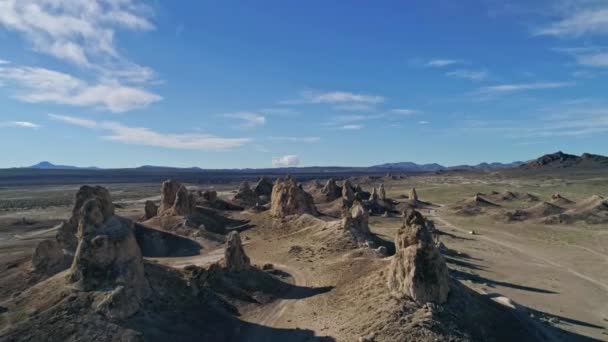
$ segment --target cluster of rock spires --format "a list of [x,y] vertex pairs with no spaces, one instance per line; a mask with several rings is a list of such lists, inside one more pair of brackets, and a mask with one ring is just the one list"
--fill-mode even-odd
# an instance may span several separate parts
[[241,183],[237,192],[233,198],[234,202],[245,207],[256,207],[269,202],[272,194],[273,183],[266,177],[262,177],[256,184],[252,189],[247,181]]
[[302,188],[301,184],[299,184],[291,177],[289,176],[283,179],[279,178],[274,185],[272,190],[270,212],[271,216],[280,218],[292,215],[298,215],[305,214],[318,215],[318,212],[313,200],[313,197]]
[[135,237],[132,221],[114,215],[112,203],[93,197],[85,201],[81,207],[78,228],[78,245],[68,278],[74,288],[81,291],[88,292],[95,291],[100,293],[95,298],[93,306],[97,311],[112,319],[124,319],[134,314],[139,308],[144,298],[148,295],[150,288],[144,273],[143,261],[140,249]]
[[405,215],[403,226],[399,229],[395,238],[396,253],[389,266],[387,282],[389,290],[394,297],[401,298],[409,297],[421,305],[428,302],[440,304],[446,302],[449,291],[449,278],[448,269],[444,260],[434,242],[430,230],[430,223],[418,211],[412,210]]
[[161,201],[158,210],[158,216],[170,216],[175,215],[184,216],[192,213],[196,204],[196,196],[193,192],[189,192],[185,186],[173,180],[165,180],[161,186]]
[[72,261],[78,245],[78,241],[77,234],[83,213],[82,208],[87,201],[94,199],[100,203],[101,213],[105,218],[114,215],[114,207],[108,190],[99,186],[82,186],[75,195],[75,201],[70,218],[59,225],[55,239],[45,240],[39,243],[35,249],[32,258],[32,265],[34,270],[43,272],[54,273],[67,268]]

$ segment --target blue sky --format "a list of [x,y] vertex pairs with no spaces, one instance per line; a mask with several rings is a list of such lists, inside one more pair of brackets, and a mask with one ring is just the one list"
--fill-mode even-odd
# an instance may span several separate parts
[[520,1],[290,1],[213,1],[61,0],[0,0],[0,154],[0,167],[25,166],[42,160],[82,166],[125,167],[144,165],[197,166],[209,168],[333,165],[364,166],[395,161],[438,162],[447,165],[493,161],[527,160],[555,150],[608,154],[608,2],[604,0]]

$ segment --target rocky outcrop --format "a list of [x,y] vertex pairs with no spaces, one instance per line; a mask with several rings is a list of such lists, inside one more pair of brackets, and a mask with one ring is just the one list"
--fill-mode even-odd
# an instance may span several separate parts
[[241,183],[237,192],[233,197],[233,201],[237,203],[246,207],[255,206],[258,201],[258,197],[253,189],[252,189],[247,181]]
[[412,201],[418,201],[419,199],[415,188],[412,188],[410,191],[409,195],[409,199]]
[[421,305],[430,302],[440,304],[446,302],[449,291],[449,279],[448,270],[445,262],[434,242],[428,228],[426,219],[417,211],[413,210],[407,213],[404,219],[404,225],[398,230],[395,240],[396,252],[389,266],[387,284],[392,296],[399,298],[409,297]]
[[92,198],[83,203],[78,228],[78,245],[68,278],[75,289],[86,292],[95,292],[93,305],[95,309],[110,319],[122,319],[132,316],[137,310],[150,289],[144,273],[143,261],[140,249],[135,238],[132,221],[109,214],[104,209],[104,204],[98,198]]
[[201,193],[201,196],[204,201],[211,202],[216,201],[218,197],[217,195],[217,191],[213,190],[206,190]]
[[383,184],[381,184],[378,191],[379,195],[379,199],[383,201],[386,201],[387,197],[386,198],[386,193],[385,188]]
[[96,199],[100,204],[100,209],[103,215],[109,216],[114,215],[114,207],[108,190],[99,186],[94,187],[85,185],[80,188],[76,194],[71,216],[68,220],[61,223],[57,228],[57,232],[55,239],[43,241],[37,245],[32,256],[32,265],[34,270],[51,273],[68,268],[78,244],[77,233],[78,226],[81,218],[81,210],[85,202],[91,199]]
[[178,190],[175,197],[175,201],[171,209],[174,214],[179,216],[183,216],[191,214],[194,210],[196,199],[193,193],[188,192],[185,186],[181,185]]
[[273,185],[272,181],[266,177],[265,176],[260,178],[260,179],[255,186],[254,189],[255,194],[259,197],[262,196],[266,196],[269,198],[271,197]]
[[274,217],[285,217],[291,215],[298,215],[305,214],[318,215],[318,212],[314,203],[313,197],[299,186],[293,178],[289,177],[285,179],[278,179],[273,188],[271,199],[270,215]]
[[352,206],[353,202],[355,199],[355,193],[351,184],[349,180],[345,180],[342,187],[342,191],[341,195],[344,202],[348,207]]
[[158,210],[158,214],[160,215],[166,212],[172,208],[175,202],[177,192],[182,185],[170,179],[165,181],[161,185],[161,199],[160,206]]
[[184,216],[192,214],[196,205],[196,197],[194,193],[188,191],[185,186],[172,180],[165,180],[161,186],[161,202],[158,211],[158,216]]
[[336,179],[330,178],[322,189],[321,191],[325,196],[327,201],[332,201],[342,196],[342,188],[338,186],[335,180]]
[[369,198],[369,202],[376,203],[378,202],[379,198],[378,191],[376,187],[374,187]]
[[157,215],[158,211],[158,207],[153,201],[149,200],[148,199],[145,203],[145,207],[144,220],[147,220]]
[[355,200],[350,210],[346,210],[343,212],[342,225],[343,229],[347,230],[359,241],[365,241],[370,234],[369,223],[369,216],[368,211],[359,200]]
[[233,231],[228,235],[225,250],[225,260],[224,260],[226,269],[230,272],[240,272],[245,270],[250,267],[250,261],[249,257],[245,254],[240,237],[239,232]]

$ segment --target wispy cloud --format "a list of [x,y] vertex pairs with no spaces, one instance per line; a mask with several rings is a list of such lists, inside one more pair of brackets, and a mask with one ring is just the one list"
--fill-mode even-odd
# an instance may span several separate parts
[[161,100],[160,96],[137,87],[123,85],[115,81],[108,81],[92,84],[68,74],[43,68],[10,66],[6,67],[0,66],[0,80],[14,85],[17,90],[15,97],[22,101],[30,103],[52,103],[76,106],[86,106],[99,107],[114,112],[124,112],[140,108]]
[[451,71],[446,73],[445,75],[449,77],[467,79],[473,81],[480,81],[486,79],[489,75],[487,71],[461,70],[454,70],[456,71]]
[[320,141],[322,139],[319,137],[268,137],[268,140],[275,141],[293,142],[296,143],[315,143]]
[[102,132],[101,139],[111,141],[127,144],[149,146],[176,149],[217,151],[226,150],[241,146],[250,143],[252,140],[248,138],[226,138],[203,134],[169,134],[161,133],[145,127],[130,127],[117,122],[109,121],[97,121],[62,115],[48,114],[51,119],[77,126]]
[[300,97],[296,99],[280,101],[280,104],[286,105],[301,104],[328,104],[337,107],[342,105],[342,109],[349,107],[359,109],[363,106],[374,106],[382,103],[386,100],[383,96],[359,93],[355,93],[346,91],[331,91],[327,92],[309,91],[305,91],[300,94]]
[[15,127],[22,128],[37,129],[41,127],[41,126],[35,123],[26,121],[6,121],[4,122],[0,122],[0,127]]
[[427,121],[421,120],[423,121],[418,121],[418,124],[422,125],[426,125],[430,123],[431,122]]
[[115,45],[115,32],[119,29],[142,31],[153,30],[154,26],[149,19],[152,13],[151,9],[146,5],[135,0],[90,0],[86,1],[74,0],[51,1],[17,0],[0,1],[0,24],[10,30],[21,33],[29,42],[35,50],[78,65],[88,67],[109,59],[120,60],[122,57]]
[[408,116],[414,115],[419,113],[419,111],[413,109],[403,108],[396,108],[390,110],[391,113],[399,115]]
[[340,127],[340,129],[345,130],[359,130],[363,128],[364,126],[365,125],[357,124],[347,124],[349,125],[344,125]]
[[597,34],[608,34],[608,6],[604,0],[601,6],[596,5],[579,7],[573,11],[562,13],[558,20],[552,22],[538,28],[532,32],[536,35],[544,35],[562,37],[579,37],[584,35]]
[[10,62],[6,60],[0,59],[0,65],[2,65],[9,64]]
[[294,167],[299,165],[300,161],[298,156],[296,155],[283,155],[285,156],[276,157],[272,158],[272,165],[275,167]]
[[462,61],[451,59],[433,59],[429,61],[424,65],[427,67],[439,68],[448,66],[462,63]]
[[254,128],[258,126],[264,125],[266,122],[266,118],[262,115],[257,113],[251,112],[237,112],[233,113],[227,113],[222,115],[228,118],[237,119],[241,122],[238,127],[245,128]]
[[554,89],[566,87],[575,85],[571,82],[537,82],[533,83],[523,83],[505,84],[490,86],[482,87],[474,94],[479,95],[501,95],[513,93],[533,90]]
[[608,67],[608,48],[604,47],[592,46],[587,46],[585,47],[555,48],[555,51],[569,55],[576,59],[577,63],[583,66],[590,67],[599,67],[603,68]]

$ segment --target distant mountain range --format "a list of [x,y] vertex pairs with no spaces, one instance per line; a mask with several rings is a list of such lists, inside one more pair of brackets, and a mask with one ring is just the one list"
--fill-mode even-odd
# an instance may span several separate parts
[[475,165],[460,165],[447,167],[436,163],[426,164],[419,164],[411,162],[386,163],[372,166],[372,168],[378,168],[402,171],[419,172],[433,172],[445,170],[470,170],[493,169],[504,169],[517,167],[525,163],[517,160],[516,162],[509,163],[500,163],[496,162],[490,163],[482,163]]
[[28,167],[26,168],[39,169],[49,169],[70,170],[76,170],[80,169],[85,170],[90,170],[99,169],[101,168],[90,166],[92,167],[82,167],[63,165],[56,165],[51,163],[47,161],[44,161],[37,164]]
[[[564,168],[576,166],[595,168],[601,168],[608,167],[608,157],[600,155],[585,153],[580,156],[564,153],[560,151],[553,153],[544,155],[536,159],[525,162],[519,161],[508,163],[492,162],[494,163],[483,163],[472,165],[445,166],[436,163],[424,164],[419,164],[412,162],[402,162],[381,164],[368,167],[300,167],[286,168],[280,169],[288,172],[295,171],[312,170],[322,172],[330,172],[333,170],[353,170],[362,172],[369,171],[392,170],[400,172],[432,172],[452,170],[492,170],[520,168],[525,169],[554,168]],[[186,172],[210,171],[197,167],[180,168],[176,167],[144,165],[133,169],[136,170],[150,172],[160,172],[176,170]],[[82,167],[63,165],[57,165],[44,161],[26,168],[35,169],[78,170],[103,170],[98,167]],[[260,170],[258,171],[270,170],[277,171],[277,168],[269,169],[262,168],[260,169],[233,169],[229,171],[249,171]]]
[[580,156],[564,153],[561,151],[558,152],[542,156],[534,160],[529,161],[521,165],[521,168],[528,169],[551,168],[565,168],[574,167],[599,168],[604,168],[608,167],[608,157],[589,153],[584,153]]

